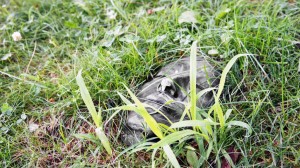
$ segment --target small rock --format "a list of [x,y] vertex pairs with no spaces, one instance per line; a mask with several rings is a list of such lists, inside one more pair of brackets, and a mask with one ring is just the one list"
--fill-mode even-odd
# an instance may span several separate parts
[[26,114],[22,114],[21,117],[21,119],[25,120],[27,117],[27,115]]
[[3,61],[8,59],[13,55],[10,53],[6,54],[0,59]]
[[39,125],[38,125],[34,123],[30,123],[28,127],[30,132],[33,132],[39,128]]
[[195,16],[195,13],[192,11],[186,11],[182,13],[178,19],[179,24],[184,23],[196,23],[198,22]]
[[21,34],[19,33],[21,32],[14,32],[12,35],[14,41],[20,41],[22,38]]
[[117,16],[117,14],[114,10],[110,9],[107,9],[106,14],[107,18],[110,20],[115,20]]
[[208,55],[213,56],[218,56],[219,54],[218,50],[214,49],[212,49],[208,51]]

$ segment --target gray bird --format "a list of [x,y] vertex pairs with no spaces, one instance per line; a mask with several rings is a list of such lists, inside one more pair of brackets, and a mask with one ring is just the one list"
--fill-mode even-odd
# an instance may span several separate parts
[[[190,57],[184,57],[161,68],[151,81],[144,83],[137,94],[138,99],[143,103],[153,107],[162,112],[165,116],[156,111],[152,108],[146,107],[148,112],[158,123],[162,123],[166,125],[170,125],[169,120],[173,122],[179,121],[181,117],[188,120],[188,116],[182,116],[185,108],[185,103],[189,102],[190,78]],[[150,137],[154,135],[141,116],[133,111],[129,111],[126,121],[125,127],[122,136],[122,141],[129,146],[138,143],[145,137]],[[197,56],[197,93],[204,89],[211,87],[215,87],[219,82],[219,78],[220,74],[218,70],[203,57]],[[213,93],[209,92],[201,97],[197,102],[198,107],[202,108],[210,106],[213,102]]]

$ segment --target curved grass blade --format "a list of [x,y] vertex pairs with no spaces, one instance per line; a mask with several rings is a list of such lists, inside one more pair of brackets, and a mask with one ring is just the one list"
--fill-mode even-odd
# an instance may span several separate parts
[[188,115],[190,119],[189,113],[188,113],[190,108],[190,103],[188,103],[185,107],[184,111],[183,112],[179,121],[183,121],[186,115],[189,114]]
[[101,112],[100,110],[98,114],[96,111],[96,109],[93,103],[90,95],[85,84],[83,79],[81,75],[82,71],[83,70],[80,70],[76,78],[77,83],[80,89],[81,96],[84,102],[87,107],[89,112],[91,115],[94,122],[96,126],[97,127],[95,131],[97,136],[100,140],[103,146],[110,156],[111,154],[112,156],[112,150],[108,139],[103,131],[102,126],[102,121]]
[[136,111],[137,109],[136,105],[134,104],[128,104],[130,105],[125,105],[117,107],[111,108],[108,110],[124,110],[131,111],[129,110],[133,111]]
[[112,149],[111,149],[109,141],[102,128],[101,127],[97,127],[99,128],[96,128],[95,133],[96,131],[96,134],[100,140],[103,146],[110,156],[111,154],[112,156]]
[[81,75],[82,71],[81,69],[78,73],[77,78],[76,76],[76,81],[80,89],[81,96],[84,102],[87,107],[89,112],[91,115],[94,122],[97,127],[100,127],[102,123],[102,118],[97,113],[94,105],[90,95],[85,84],[83,79]]
[[228,162],[231,167],[234,168],[236,167],[233,162],[233,161],[228,153],[228,152],[223,149],[221,151],[223,155]]
[[170,128],[177,128],[188,127],[192,127],[199,126],[204,127],[208,125],[220,125],[217,123],[212,121],[202,120],[187,120],[183,121],[177,122],[171,125]]
[[131,154],[133,154],[139,151],[148,149],[149,147],[150,146],[154,143],[152,142],[145,142],[141,144],[140,144],[133,149],[129,152],[128,151],[129,156]]
[[231,68],[238,58],[245,56],[245,57],[251,54],[239,54],[235,56],[228,62],[221,75],[220,83],[219,84],[217,95],[215,97],[215,103],[211,108],[208,113],[210,114],[213,110],[215,114],[217,114],[220,123],[221,131],[223,132],[225,124],[226,118],[224,116],[223,111],[219,102],[219,99],[222,93],[224,88],[227,75]]
[[196,168],[198,163],[198,157],[195,151],[191,150],[187,150],[186,156],[187,160],[187,161],[191,167],[192,166],[194,168]]
[[158,149],[154,149],[152,153],[151,159],[152,161],[152,168],[156,168],[155,163],[155,155]]
[[232,111],[232,109],[228,109],[225,114],[225,119],[226,121],[229,117]]
[[143,104],[144,107],[148,107],[154,110],[156,114],[157,113],[158,113],[163,116],[165,120],[166,120],[171,124],[173,124],[173,122],[162,112],[156,108],[147,104]]
[[226,124],[229,126],[229,127],[233,125],[235,126],[239,126],[247,129],[248,133],[248,135],[252,134],[252,130],[251,126],[244,122],[240,121],[231,121]]
[[198,91],[197,98],[198,99],[202,97],[202,96],[208,92],[213,91],[211,90],[215,90],[218,89],[214,87],[212,88],[207,88],[203,90],[202,89],[199,93]]
[[235,56],[228,62],[221,75],[220,84],[219,82],[218,92],[216,98],[216,100],[217,98],[216,103],[220,97],[222,92],[223,92],[224,87],[226,78],[229,71],[238,58],[245,56],[245,57],[250,55],[252,54],[239,54]]
[[198,135],[202,136],[207,140],[209,139],[208,136],[204,135],[192,130],[182,130],[184,131],[180,131],[170,134],[167,136],[163,138],[158,142],[152,145],[149,149],[153,149],[157,148],[170,144],[174,143],[174,142],[179,140],[187,136],[194,135]]
[[180,166],[177,160],[175,155],[169,145],[164,145],[166,146],[163,146],[164,151],[166,154],[168,158],[172,165],[176,168],[180,168]]
[[127,104],[127,105],[132,104],[128,99],[119,92],[117,92],[120,97],[122,100],[123,101]]
[[111,119],[115,117],[115,115],[119,113],[121,110],[118,110],[114,112],[109,118],[110,119],[107,119],[105,123],[108,123]]
[[73,136],[79,139],[93,141],[91,142],[98,143],[99,142],[97,138],[97,136],[96,138],[93,134],[87,133],[89,134],[82,134],[78,133],[80,134],[73,134]]
[[163,138],[163,134],[159,126],[159,125],[153,117],[148,113],[143,104],[144,103],[141,103],[135,95],[131,92],[129,88],[127,88],[124,84],[124,86],[128,92],[135,103],[137,107],[135,108],[137,108],[135,112],[136,112],[141,116],[142,116],[145,121],[149,127],[156,136],[161,139]]
[[184,121],[180,121],[171,125],[170,128],[174,128],[191,127],[195,127],[199,128],[201,132],[205,135],[208,135],[208,132],[211,136],[213,133],[211,126],[212,125],[219,125],[218,123],[210,121],[204,120],[186,120]]

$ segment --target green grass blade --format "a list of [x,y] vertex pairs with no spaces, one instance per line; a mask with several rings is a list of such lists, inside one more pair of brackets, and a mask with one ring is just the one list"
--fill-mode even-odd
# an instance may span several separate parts
[[131,150],[132,151],[137,148],[140,148],[141,150],[140,145],[144,145],[145,144],[145,146],[148,144],[146,141],[147,144],[143,143],[144,144],[135,144],[127,148],[120,152],[118,156],[115,157],[115,160],[117,160],[121,158],[121,156],[125,155],[126,154],[130,154],[128,155],[132,154]]
[[90,134],[82,134],[78,133],[80,134],[73,134],[73,136],[79,139],[93,141],[91,142],[97,143],[98,141],[97,137],[96,137],[92,134],[88,133]]
[[120,97],[122,100],[123,101],[127,104],[127,105],[132,104],[128,99],[119,92],[117,92]]
[[107,124],[111,119],[115,117],[115,115],[119,113],[121,110],[118,110],[116,111],[112,114],[110,116],[106,121]]
[[124,85],[126,89],[137,106],[137,110],[134,112],[136,112],[141,116],[142,116],[145,121],[154,134],[161,139],[163,138],[163,134],[160,128],[158,123],[156,121],[147,111],[144,106],[132,92]]
[[127,105],[116,107],[109,109],[110,110],[119,110],[134,111],[138,111],[138,108],[133,104],[129,105]]
[[232,111],[232,109],[228,109],[225,114],[225,121],[228,119]]
[[154,110],[156,114],[157,113],[158,113],[163,116],[165,120],[169,122],[171,124],[173,124],[173,122],[162,112],[156,108],[147,104],[143,104],[144,107],[148,107]]
[[164,151],[166,154],[169,160],[175,168],[180,168],[180,166],[173,151],[172,150],[169,145],[164,145],[166,146],[163,146]]
[[235,56],[228,62],[221,75],[220,83],[218,88],[218,92],[216,98],[216,102],[217,102],[221,95],[221,94],[223,91],[225,85],[225,81],[228,73],[233,65],[236,61],[237,59],[241,57],[251,55],[249,54],[239,54]]
[[213,132],[211,126],[212,125],[219,125],[218,123],[210,121],[204,120],[186,120],[184,121],[180,121],[175,123],[170,126],[170,128],[174,128],[191,127],[195,127],[200,129],[200,130],[204,135],[208,135],[208,132],[211,136]]
[[[181,116],[180,120],[178,121],[183,121],[186,115],[188,115],[191,113],[188,113],[190,109],[190,103],[188,103],[185,107],[185,108],[182,115]],[[189,117],[190,117],[191,116],[189,116]]]
[[154,143],[152,142],[145,142],[141,144],[140,144],[134,148],[129,152],[128,151],[129,156],[130,154],[134,154],[135,153],[143,150],[147,150],[149,147],[150,146]]
[[197,99],[201,98],[203,95],[213,90],[214,90],[218,89],[216,88],[212,87],[214,88],[207,88],[203,90],[200,91],[197,95]]
[[[102,119],[100,115],[96,112],[96,109],[93,103],[90,95],[85,84],[83,79],[81,75],[82,71],[80,70],[76,78],[77,83],[80,89],[80,92],[83,99],[93,119],[95,124],[97,127],[95,131],[97,136],[100,140],[103,146],[110,156],[111,154],[112,156],[112,149],[111,149],[109,141],[102,129]],[[100,111],[99,114],[101,113]]]
[[194,41],[191,48],[190,61],[190,91],[191,101],[190,99],[191,106],[190,110],[191,118],[192,120],[196,120],[196,111],[197,101],[196,84],[197,66],[197,41]]
[[81,96],[84,102],[87,107],[89,112],[91,115],[94,122],[97,127],[100,127],[102,123],[102,117],[97,114],[96,109],[94,105],[90,95],[85,84],[83,79],[81,75],[82,71],[81,69],[78,73],[77,78],[76,76],[76,81],[80,89]]
[[97,136],[100,140],[103,146],[110,156],[111,154],[112,156],[112,149],[111,149],[109,141],[102,128],[101,127],[97,127],[95,131]]
[[249,54],[239,54],[235,56],[228,62],[221,75],[220,81],[218,89],[218,92],[216,96],[215,97],[215,103],[209,111],[208,113],[210,114],[213,110],[215,114],[217,114],[218,119],[219,119],[221,130],[225,130],[224,129],[226,118],[224,116],[223,111],[220,105],[219,100],[220,97],[222,93],[224,88],[227,75],[233,65],[237,60],[237,59],[241,57],[251,55]]
[[214,110],[217,115],[217,116],[219,120],[221,129],[224,129],[225,125],[225,118],[223,112],[223,111],[219,102],[216,102],[213,107],[214,107]]
[[[206,159],[205,156],[207,155],[206,153],[207,151],[205,147],[203,138],[199,137],[195,137],[197,143],[199,147],[200,153],[200,157],[197,164],[198,168],[199,166],[200,168]],[[211,143],[211,141],[208,142]]]
[[154,144],[150,147],[150,149],[154,149],[160,147],[170,144],[174,143],[174,142],[179,140],[187,136],[194,135],[198,135],[202,136],[207,140],[208,140],[208,136],[204,135],[192,130],[182,130],[184,131],[180,131],[170,134],[162,139],[158,142]]
[[192,166],[194,168],[198,167],[197,166],[198,161],[198,157],[195,151],[193,150],[187,150],[187,151],[186,155],[187,161],[191,167]]
[[199,126],[204,127],[208,125],[220,125],[217,123],[212,121],[202,120],[187,120],[183,121],[177,122],[171,125],[170,128],[177,128],[188,127],[192,127]]
[[208,147],[206,151],[206,159],[208,159],[213,149],[213,141],[210,141],[208,145]]
[[230,156],[227,151],[226,151],[223,149],[221,150],[223,155],[228,162],[232,168],[235,168],[236,167],[233,162]]
[[247,129],[249,135],[252,134],[252,130],[251,126],[244,122],[240,121],[231,121],[226,124],[229,126],[229,127],[233,125],[235,126],[239,126]]
[[155,163],[155,155],[158,149],[154,149],[151,156],[152,164],[152,168],[156,168]]

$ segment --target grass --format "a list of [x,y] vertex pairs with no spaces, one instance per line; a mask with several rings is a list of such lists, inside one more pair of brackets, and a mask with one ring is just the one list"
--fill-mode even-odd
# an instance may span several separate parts
[[[115,111],[107,110],[124,104],[117,92],[129,96],[123,83],[135,92],[141,84],[153,76],[158,68],[185,55],[190,55],[190,48],[193,41],[198,40],[198,53],[206,53],[211,49],[217,49],[222,56],[210,57],[222,71],[228,62],[237,54],[254,54],[256,59],[238,59],[227,75],[224,89],[220,99],[220,105],[223,110],[232,109],[229,121],[242,121],[249,124],[253,131],[249,137],[245,137],[245,128],[232,126],[225,137],[214,140],[215,144],[212,148],[225,150],[218,153],[213,152],[211,157],[203,161],[203,166],[208,167],[217,160],[227,156],[225,151],[232,146],[241,153],[241,159],[236,163],[237,167],[245,166],[296,167],[300,165],[299,136],[300,83],[298,70],[299,60],[299,47],[293,43],[300,38],[299,2],[275,0],[269,1],[232,0],[214,1],[162,1],[146,2],[135,0],[107,1],[64,1],[54,0],[41,2],[33,0],[4,0],[0,9],[0,59],[7,54],[12,54],[9,58],[0,61],[0,105],[1,109],[0,120],[0,158],[2,167],[39,166],[95,166],[100,165],[115,166],[122,165],[149,166],[154,159],[157,167],[169,164],[163,152],[157,149],[153,152],[144,150],[121,153],[129,149],[120,142],[120,133],[125,114],[120,112],[108,122],[107,121]],[[112,156],[108,155],[95,135],[95,128],[91,117],[81,97],[76,80],[76,75],[80,69],[97,111],[101,109],[103,129],[108,137],[113,151]],[[171,145],[171,149],[177,157],[178,162],[183,166],[194,165],[185,158],[199,157],[202,151],[189,148],[202,147],[196,144],[184,142]],[[188,10],[194,10],[198,23],[192,26],[188,23],[178,24],[179,15]],[[106,14],[108,8],[118,13],[116,19],[109,20]],[[11,35],[18,30],[24,39],[14,43]],[[40,127],[32,132],[28,129],[34,123]],[[154,12],[150,10],[163,6],[163,10]],[[202,148],[210,149],[208,144],[204,142]],[[110,47],[105,47],[109,42],[113,42]],[[203,109],[206,113],[209,109]]]

